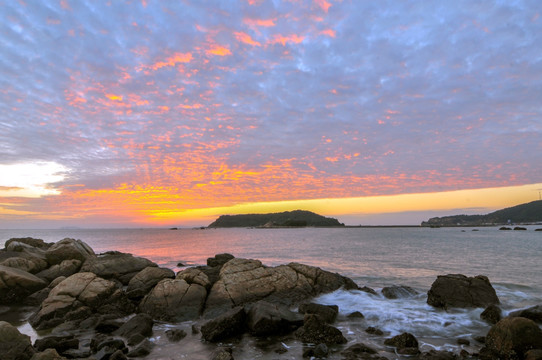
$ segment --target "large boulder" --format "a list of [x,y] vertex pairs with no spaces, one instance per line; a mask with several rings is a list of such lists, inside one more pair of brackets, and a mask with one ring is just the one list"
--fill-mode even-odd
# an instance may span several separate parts
[[70,259],[68,260],[63,260],[60,264],[56,264],[47,269],[43,270],[35,275],[49,282],[61,276],[68,277],[78,272],[81,267],[82,263],[80,260],[74,259]]
[[45,250],[52,246],[54,243],[47,243],[43,241],[45,240],[29,237],[24,238],[11,238],[5,242],[5,248],[9,250],[18,251],[20,250],[13,250],[22,246],[27,245],[33,248],[37,248]]
[[313,303],[308,303],[306,304],[301,304],[298,309],[300,313],[305,314],[315,314],[321,317],[325,322],[330,324],[336,321],[339,311],[338,305],[325,305]]
[[303,325],[303,316],[289,310],[286,306],[278,304],[273,304],[262,300],[250,306],[247,312],[247,325],[250,332],[257,336],[285,334],[294,330]]
[[542,323],[542,305],[537,305],[532,307],[511,312],[509,315],[511,317],[522,317],[530,319],[538,323]]
[[116,279],[120,281],[125,285],[128,285],[130,280],[138,273],[142,270],[148,267],[156,267],[158,265],[147,259],[139,257],[135,257],[130,254],[120,253],[116,253],[112,254],[107,254],[102,256],[90,258],[85,261],[80,271],[83,272],[91,272],[105,279]]
[[525,357],[525,353],[532,349],[542,349],[542,329],[533,321],[529,319],[520,317],[509,317],[501,320],[490,329],[486,337],[485,347],[480,353],[481,359],[496,359],[509,360],[522,359]]
[[202,312],[207,294],[206,290],[201,285],[195,284],[189,284],[185,281],[181,279],[164,279],[157,284],[153,289],[141,302],[139,306],[139,310],[152,316],[153,318],[165,321],[172,321],[177,322],[196,319]]
[[394,286],[384,287],[382,290],[382,295],[387,298],[390,299],[409,298],[417,295],[418,293],[417,291],[412,288],[408,286],[402,285],[398,286],[396,285],[392,285]]
[[54,327],[66,321],[73,320],[81,320],[93,313],[112,313],[116,315],[126,315],[133,312],[134,308],[124,295],[123,291],[119,289],[116,283],[99,277],[92,273],[84,272],[75,274],[64,280],[51,290],[48,297],[44,300],[37,312],[30,317],[29,321],[32,326],[37,329],[45,329]]
[[75,259],[83,262],[88,259],[93,258],[96,256],[93,250],[89,245],[84,242],[80,240],[66,238],[53,244],[45,253],[46,258],[49,264],[53,265],[56,264],[60,264],[62,261],[67,260]]
[[145,314],[137,314],[116,330],[114,331],[114,335],[123,337],[128,340],[132,339],[137,336],[142,338],[151,336],[154,323],[153,319],[149,315]]
[[11,257],[6,259],[0,263],[0,265],[16,268],[34,274],[40,271],[44,268],[43,263],[34,261],[26,258],[16,256],[18,257]]
[[439,275],[428,292],[428,296],[427,303],[432,306],[440,308],[459,307],[463,308],[476,307],[486,307],[492,304],[499,304],[500,302],[493,287],[486,276],[479,275],[475,277],[469,277],[459,274]]
[[201,334],[203,339],[210,342],[215,342],[235,336],[243,334],[246,330],[246,313],[244,307],[236,307],[207,322],[201,327]]
[[419,353],[419,344],[416,338],[411,334],[406,332],[401,334],[385,340],[384,344],[388,346],[392,346],[396,348],[399,354],[414,355]]
[[258,260],[235,258],[225,263],[220,270],[219,278],[211,288],[206,304],[205,317],[213,317],[233,307],[265,299],[274,302],[280,302],[290,305],[322,293],[334,291],[343,286],[347,288],[357,288],[353,281],[340,275],[328,272],[315,267],[294,263],[273,267],[266,267]]
[[188,268],[179,272],[176,276],[177,279],[181,279],[185,280],[188,284],[198,284],[202,286],[208,290],[210,290],[212,284],[208,276],[205,272],[200,269],[196,268]]
[[31,358],[35,352],[35,350],[32,346],[30,337],[21,333],[12,325],[4,321],[0,321],[0,359],[5,360],[27,360]]
[[139,272],[133,277],[129,281],[126,291],[128,297],[131,298],[143,297],[160,281],[167,278],[175,279],[175,273],[170,269],[151,266],[145,268]]
[[13,267],[32,273],[36,273],[45,269],[49,266],[45,254],[45,249],[41,247],[34,247],[32,241],[25,241],[27,238],[21,239],[11,239],[7,241],[5,251],[0,252],[0,265]]
[[347,340],[339,329],[325,323],[318,315],[312,314],[307,314],[305,317],[303,326],[298,329],[295,334],[296,338],[306,343],[318,344],[323,343],[327,345],[339,344],[343,344],[347,343]]
[[0,304],[15,304],[21,302],[24,298],[33,293],[46,287],[47,286],[47,282],[25,271],[15,268],[0,265]]

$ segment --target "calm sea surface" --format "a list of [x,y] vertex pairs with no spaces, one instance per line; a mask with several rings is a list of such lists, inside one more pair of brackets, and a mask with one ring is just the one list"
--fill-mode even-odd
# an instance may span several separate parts
[[[359,286],[368,286],[377,290],[390,285],[408,285],[419,291],[420,295],[410,299],[391,300],[368,295],[359,291],[339,291],[316,298],[316,302],[339,305],[341,316],[360,310],[366,319],[354,321],[341,317],[337,325],[352,344],[360,341],[381,349],[383,355],[390,357],[389,350],[383,349],[381,338],[368,336],[363,330],[369,326],[379,327],[391,336],[407,331],[412,333],[421,341],[423,351],[433,348],[458,351],[457,338],[484,335],[490,327],[478,318],[483,309],[443,311],[434,309],[426,304],[426,294],[437,275],[457,273],[473,276],[480,274],[488,276],[501,300],[504,312],[535,305],[542,304],[542,233],[529,226],[527,231],[500,231],[496,228],[478,228],[476,232],[469,228],[361,228],[239,229],[189,229],[173,230],[151,229],[63,230],[0,230],[0,247],[10,238],[32,236],[51,242],[69,237],[83,240],[99,253],[111,250],[117,250],[148,258],[161,266],[180,271],[179,262],[190,266],[205,264],[207,258],[226,251],[237,257],[257,259],[270,266],[295,262],[316,266],[351,277]],[[159,324],[154,340],[158,346],[149,358],[156,359],[189,358],[206,359],[211,349],[196,336],[184,338],[181,355],[177,345],[169,344],[160,331],[171,327],[190,328],[191,324]],[[235,359],[300,359],[300,344],[293,342],[283,344],[291,348],[287,353],[279,355],[247,338],[234,345]],[[34,337],[38,337],[26,323],[19,328]],[[477,347],[462,346],[473,352]]]

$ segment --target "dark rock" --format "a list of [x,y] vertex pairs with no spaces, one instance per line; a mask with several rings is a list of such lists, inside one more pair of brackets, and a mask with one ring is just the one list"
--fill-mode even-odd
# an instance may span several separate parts
[[48,243],[44,242],[44,240],[36,238],[28,237],[24,238],[11,238],[5,242],[5,245],[4,245],[6,249],[10,248],[14,245],[11,243],[16,243],[25,244],[35,248],[37,248],[45,250],[52,246],[54,244],[52,243]]
[[361,312],[357,311],[355,311],[346,316],[351,319],[356,318],[364,318],[364,316]]
[[306,304],[301,304],[299,307],[299,313],[304,314],[315,314],[319,316],[327,323],[331,324],[335,321],[338,315],[339,309],[337,305],[325,305],[313,303],[308,303]]
[[378,293],[373,289],[366,286],[360,288],[357,290],[360,290],[364,292],[368,293],[372,295],[378,295]]
[[357,343],[349,347],[340,353],[343,355],[344,359],[349,360],[372,358],[372,355],[377,354],[376,350],[362,343]]
[[48,296],[52,288],[47,287],[33,293],[25,298],[24,297],[23,303],[24,305],[35,306],[39,306]]
[[398,286],[394,285],[392,286],[383,288],[382,291],[383,296],[389,299],[407,298],[412,297],[418,295],[418,292],[412,288],[408,286],[402,286],[404,285]]
[[504,231],[512,230],[512,228],[508,227],[503,227],[505,226],[501,227],[500,226],[499,230]]
[[157,264],[154,263],[147,259],[139,257],[135,257],[130,254],[122,254],[109,255],[105,255],[98,257],[90,258],[85,261],[80,271],[83,272],[91,272],[105,279],[110,279],[114,278],[120,280],[124,285],[128,285],[130,280],[138,273],[142,270],[148,267],[157,267]]
[[474,336],[473,339],[477,341],[479,343],[484,344],[486,340],[486,337],[484,336]]
[[222,253],[224,254],[219,254],[215,255],[215,257],[207,259],[207,266],[214,267],[221,266],[228,262],[230,260],[234,258],[234,256],[230,254],[226,253]]
[[212,356],[211,360],[234,360],[232,353],[233,352],[232,348],[228,347],[224,348],[220,348],[216,350]]
[[456,307],[486,307],[492,304],[499,304],[499,300],[494,289],[486,276],[479,275],[475,277],[469,277],[459,274],[451,274],[438,276],[428,293],[427,303],[432,306],[441,308]]
[[247,316],[243,307],[236,307],[221,315],[205,323],[201,328],[202,338],[207,341],[214,342],[224,339],[242,334],[246,330],[245,321]]
[[275,349],[274,352],[278,354],[283,354],[287,352],[288,352],[288,350],[285,346],[284,344],[282,344],[278,345]]
[[147,339],[143,341],[137,346],[137,347],[132,350],[128,352],[127,356],[131,358],[132,357],[144,357],[150,354],[154,346],[152,342]]
[[122,350],[127,348],[126,347],[125,342],[120,339],[118,339],[110,338],[102,342],[97,345],[97,352],[98,352],[102,349],[107,347],[108,349],[108,353],[112,354],[113,353],[118,350]]
[[177,342],[181,340],[185,337],[187,336],[187,332],[181,329],[171,329],[166,331],[166,335],[168,339],[172,342]]
[[524,358],[524,354],[531,349],[542,349],[542,329],[533,321],[529,319],[521,317],[509,317],[501,320],[490,329],[486,337],[485,348],[480,353],[481,359],[499,358],[503,360],[514,359],[520,359]]
[[41,352],[36,353],[32,356],[31,360],[66,360],[66,358],[62,356],[60,356],[56,350],[51,348],[52,349],[47,349]]
[[467,339],[463,338],[459,338],[458,340],[457,338],[457,344],[462,345],[466,345],[466,346],[470,345],[470,341]]
[[90,346],[91,353],[96,353],[99,345],[100,344],[105,341],[109,339],[111,339],[108,335],[102,334],[96,334],[95,337],[94,335],[90,341],[89,347]]
[[51,328],[67,321],[85,319],[93,313],[113,313],[119,316],[124,316],[134,311],[133,305],[125,298],[123,291],[119,289],[115,283],[101,278],[92,273],[77,273],[66,279],[52,289],[48,297],[42,303],[39,310],[35,314],[30,317],[29,321],[32,326],[38,330],[42,329]]
[[114,333],[114,335],[120,336],[126,339],[132,338],[131,337],[136,334],[139,334],[145,337],[149,337],[152,336],[152,330],[154,323],[153,319],[149,315],[145,314],[137,314],[117,329]]
[[127,342],[128,346],[134,346],[141,343],[142,341],[146,339],[146,337],[138,333],[132,335],[127,338]]
[[429,352],[426,352],[422,354],[417,358],[420,360],[453,360],[458,359],[457,355],[451,352],[445,351],[430,350]]
[[365,332],[369,333],[369,334],[381,336],[384,334],[383,331],[374,327],[368,327],[369,328],[365,329]]
[[419,345],[417,339],[411,334],[406,332],[401,334],[385,340],[384,344],[388,346],[392,346],[396,348],[398,353],[406,355],[413,355],[419,353],[418,347]]
[[515,226],[513,230],[518,231],[523,231],[528,230],[524,227]]
[[509,316],[512,317],[522,317],[530,319],[538,323],[542,323],[542,305],[537,305],[526,309],[518,310],[510,313]]
[[500,321],[502,317],[502,313],[501,309],[497,305],[493,304],[491,305],[490,305],[480,314],[480,318],[490,324],[495,324],[499,321]]
[[74,259],[69,259],[67,260],[63,260],[60,264],[56,264],[47,269],[43,270],[35,275],[49,282],[61,276],[68,277],[78,272],[81,267],[82,263],[80,260]]
[[306,343],[310,343],[315,344],[324,343],[328,345],[339,344],[343,344],[348,342],[339,329],[327,324],[317,315],[311,314],[306,314],[304,320],[304,325],[296,331],[295,336],[300,340]]
[[191,330],[192,334],[199,334],[200,332],[200,328],[199,330],[198,326],[194,325],[192,325]]
[[159,282],[164,279],[168,278],[172,279],[175,278],[175,273],[170,269],[152,266],[145,268],[136,274],[129,282],[126,291],[127,297],[132,298],[143,297]]
[[315,346],[314,351],[314,356],[318,358],[322,358],[326,357],[329,353],[329,350],[326,344],[322,343]]
[[28,272],[14,268],[0,265],[0,304],[8,304],[10,305],[20,303],[23,299],[31,294],[44,288],[47,286],[47,282]]
[[525,353],[525,359],[523,360],[542,360],[542,350],[540,349],[532,349],[534,350],[530,350]]
[[285,306],[278,304],[274,304],[264,301],[260,301],[250,306],[247,312],[247,326],[251,333],[257,336],[282,334],[290,332],[298,328],[303,325],[303,317],[291,311]]
[[29,336],[22,334],[12,325],[4,321],[0,321],[0,359],[5,360],[27,360],[31,358],[35,352],[35,350],[32,346],[31,341]]
[[100,319],[96,325],[95,327],[95,331],[101,333],[105,334],[109,334],[120,328],[122,326],[122,322],[118,320],[110,319]]
[[91,259],[96,257],[95,253],[89,245],[84,242],[80,240],[66,238],[61,240],[49,247],[45,253],[45,256],[49,264],[53,265],[56,264],[60,264],[62,261],[75,259],[84,262],[88,259]]
[[69,349],[77,349],[79,346],[79,340],[72,335],[70,336],[50,336],[35,340],[34,347],[38,352],[42,352],[46,349],[51,348],[55,349],[58,353],[62,354]]
[[146,313],[158,320],[179,322],[198,318],[203,309],[207,294],[205,288],[197,284],[188,284],[185,280],[171,279],[163,279],[153,289],[141,302],[139,306],[140,311]]
[[126,360],[128,359],[122,350],[117,350],[110,356],[109,360]]

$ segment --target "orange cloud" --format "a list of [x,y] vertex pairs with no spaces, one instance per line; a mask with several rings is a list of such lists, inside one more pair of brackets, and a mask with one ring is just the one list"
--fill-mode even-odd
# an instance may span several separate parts
[[123,96],[119,95],[111,94],[106,94],[106,97],[110,99],[110,100],[119,101],[123,101]]
[[[147,66],[143,66],[140,68],[148,68],[153,70],[157,70],[161,68],[170,66],[172,67],[178,64],[189,63],[193,58],[192,53],[188,52],[189,53],[182,53],[178,52],[173,55],[167,58],[163,61],[158,61],[151,65]],[[135,52],[139,54],[139,51]],[[145,50],[146,53],[146,49]]]
[[328,1],[324,0],[315,0],[315,2],[323,11],[327,13],[331,5]]
[[230,50],[228,48],[218,45],[212,45],[210,49],[206,50],[207,55],[227,56],[232,54]]
[[247,34],[243,32],[236,32],[234,33],[237,40],[246,44],[252,45],[255,46],[261,46],[261,43],[258,42],[254,40]]
[[258,27],[272,27],[276,25],[275,23],[276,19],[261,19],[243,18],[243,23],[248,26],[253,28]]
[[326,35],[330,37],[334,38],[336,37],[336,33],[335,30],[331,29],[327,29],[320,32],[321,35]]
[[300,36],[296,34],[285,36],[278,34],[280,35],[275,35],[271,41],[272,44],[280,43],[284,46],[288,43],[292,43],[296,44],[300,43],[304,40],[304,36]]

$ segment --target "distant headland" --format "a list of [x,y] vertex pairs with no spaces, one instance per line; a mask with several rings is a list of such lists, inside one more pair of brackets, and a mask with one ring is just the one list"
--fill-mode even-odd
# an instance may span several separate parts
[[500,210],[484,215],[459,215],[440,217],[435,217],[421,223],[421,226],[428,227],[432,227],[467,226],[487,226],[513,224],[534,224],[542,222],[542,200],[535,201]]
[[236,227],[253,227],[272,228],[295,227],[344,227],[344,224],[340,223],[337,219],[323,216],[309,211],[301,210],[289,211],[276,213],[258,214],[224,215],[222,215],[207,227],[213,228]]

